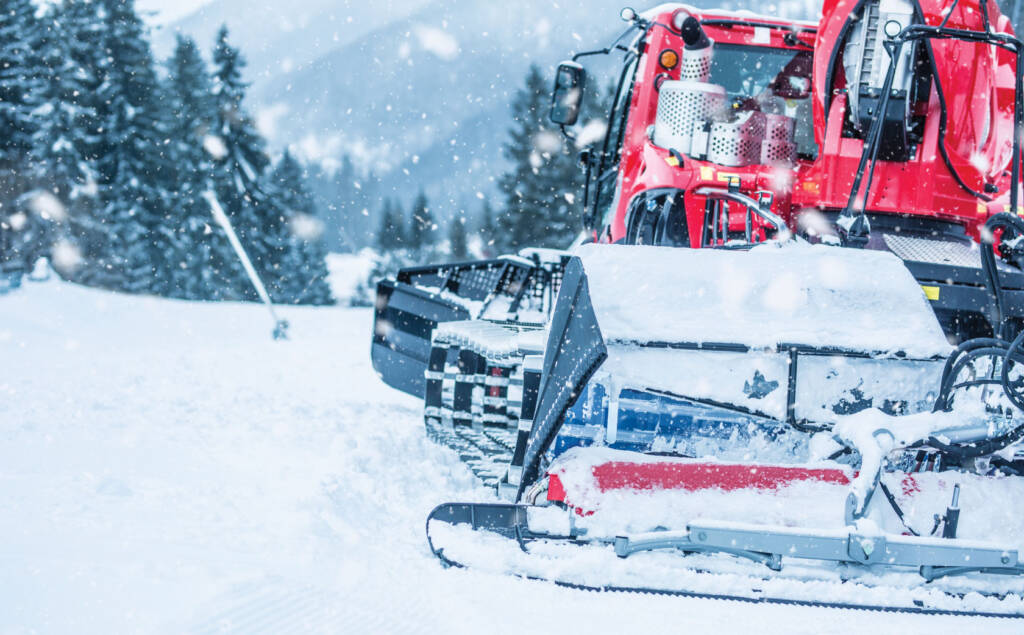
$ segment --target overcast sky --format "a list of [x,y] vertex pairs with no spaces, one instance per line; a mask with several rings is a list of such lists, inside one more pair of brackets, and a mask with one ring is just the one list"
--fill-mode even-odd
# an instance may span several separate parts
[[212,0],[136,0],[136,6],[139,12],[156,12],[156,16],[146,17],[152,24],[167,24],[187,15],[204,4],[208,4]]

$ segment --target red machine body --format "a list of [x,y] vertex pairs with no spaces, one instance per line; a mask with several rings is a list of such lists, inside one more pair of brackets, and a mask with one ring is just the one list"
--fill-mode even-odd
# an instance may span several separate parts
[[[704,12],[681,4],[649,18],[657,26],[649,30],[630,85],[621,89],[628,94],[628,110],[622,136],[614,195],[594,210],[599,218],[594,239],[603,242],[633,241],[628,229],[636,220],[636,198],[646,192],[669,188],[685,192],[689,247],[720,246],[724,241],[709,242],[703,235],[706,198],[695,192],[703,187],[723,188],[737,179],[740,192],[752,197],[771,195],[771,211],[783,218],[795,232],[802,229],[797,219],[801,210],[839,210],[847,204],[865,141],[850,133],[843,121],[849,117],[843,54],[855,10],[862,4],[849,0],[827,0],[820,23],[783,20],[746,13]],[[1009,184],[1009,166],[1013,134],[1014,60],[1012,53],[982,43],[942,40],[927,43],[928,51],[916,64],[933,63],[929,85],[910,106],[921,127],[910,157],[904,161],[878,161],[866,211],[956,222],[973,237],[990,214],[1004,210]],[[761,163],[731,167],[687,156],[673,157],[670,148],[660,147],[651,140],[650,129],[656,122],[661,82],[680,79],[681,64],[669,69],[660,64],[660,52],[670,49],[690,56],[680,32],[670,28],[680,11],[697,18],[717,51],[726,51],[732,61],[758,66],[766,55],[792,77],[808,79],[812,88],[797,107],[797,137],[804,136],[795,162],[785,167]],[[949,27],[980,30],[983,24],[975,3],[958,3],[947,21]],[[926,24],[939,25],[948,6],[941,0],[924,0],[914,4]],[[989,10],[995,30],[1012,33],[1009,22],[990,1]],[[777,62],[782,52],[792,56],[787,65]],[[734,216],[729,220],[734,232],[742,225]],[[736,112],[750,105],[733,103]],[[709,81],[716,82],[714,67]]]
[[[1002,205],[988,204],[1007,194],[1010,182],[1009,164],[1012,146],[1015,60],[1011,52],[984,44],[950,40],[925,42],[928,52],[916,63],[933,66],[930,84],[909,107],[924,122],[920,141],[908,161],[880,161],[876,167],[875,182],[866,203],[866,210],[911,216],[934,217],[958,222],[973,236],[990,214],[1003,210]],[[826,0],[815,46],[813,108],[815,139],[820,148],[819,159],[799,173],[793,199],[794,208],[838,209],[846,206],[865,141],[843,134],[848,105],[848,82],[843,67],[843,41],[852,21],[851,13],[857,4],[851,0]],[[949,16],[947,27],[979,31],[984,27],[976,4],[958,3]],[[923,0],[915,5],[925,25],[940,26],[950,5],[939,0]],[[1012,27],[993,1],[988,3],[995,29],[1012,35]]]
[[[953,340],[991,335],[1001,327],[992,320],[990,281],[981,273],[978,248],[982,226],[997,213],[1009,211],[1014,128],[1016,55],[998,42],[1012,36],[1012,27],[992,0],[953,2],[930,0],[826,0],[820,23],[787,20],[741,12],[700,11],[685,5],[665,5],[636,20],[640,27],[625,55],[622,75],[603,147],[586,154],[587,192],[584,203],[585,225],[596,242],[699,248],[742,248],[792,232],[810,240],[889,251],[899,256],[922,286],[942,326]],[[1024,254],[996,249],[1003,259],[1001,320],[1024,325]],[[891,34],[915,27],[942,27],[969,36],[914,39],[897,44]],[[882,98],[884,80],[890,82],[889,96]]]
[[[619,242],[626,238],[631,206],[640,194],[665,187],[692,193],[704,186],[723,188],[732,180],[738,179],[741,191],[753,193],[760,191],[771,192],[774,196],[772,210],[779,214],[789,213],[792,176],[767,165],[730,167],[684,157],[680,163],[668,148],[655,146],[647,130],[655,124],[658,106],[658,85],[667,79],[678,80],[682,64],[668,70],[659,64],[659,52],[672,49],[686,55],[681,34],[666,28],[655,28],[649,31],[645,52],[639,59],[629,96],[628,115],[623,136],[614,202],[604,211],[603,226],[596,239],[602,242]],[[683,10],[702,21],[709,37],[718,45],[789,51],[809,58],[816,31],[815,23],[789,21],[720,12],[699,12],[695,9],[682,7],[659,14],[653,21],[662,24],[671,24],[675,14]],[[687,220],[690,247],[714,246],[701,240],[705,197],[687,197]]]

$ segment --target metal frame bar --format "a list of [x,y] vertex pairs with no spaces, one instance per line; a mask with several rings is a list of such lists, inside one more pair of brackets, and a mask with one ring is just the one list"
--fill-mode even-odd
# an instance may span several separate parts
[[1024,565],[1020,564],[1017,550],[995,545],[985,545],[950,539],[908,536],[897,536],[892,534],[868,535],[846,530],[795,530],[791,528],[755,525],[735,526],[704,521],[690,524],[686,532],[657,532],[617,537],[614,543],[617,556],[624,557],[640,552],[662,549],[679,549],[683,551],[727,553],[763,563],[773,570],[780,570],[782,557],[866,565],[915,568],[929,581],[941,577],[977,572],[1024,575]]
[[838,356],[854,358],[885,359],[894,359],[902,361],[938,361],[946,358],[940,355],[929,357],[911,357],[903,351],[866,351],[834,347],[821,347],[801,344],[779,343],[774,346],[761,347],[727,342],[689,342],[685,341],[673,342],[661,341],[641,342],[613,339],[606,342],[611,345],[615,344],[637,346],[643,348],[662,348],[684,350],[705,350],[717,352],[737,352],[741,353],[758,352],[781,352],[786,351],[802,355],[815,356]]
[[476,530],[487,530],[517,541],[525,552],[532,541],[558,541],[579,544],[612,545],[618,557],[625,558],[637,553],[669,549],[692,553],[728,554],[762,564],[775,571],[783,569],[783,558],[891,568],[915,569],[928,583],[938,578],[975,573],[1006,575],[1024,575],[1024,565],[1020,562],[1018,550],[1001,546],[953,539],[882,534],[866,535],[851,529],[797,529],[779,526],[718,523],[708,520],[690,523],[686,530],[649,532],[608,538],[588,538],[570,525],[569,535],[559,535],[532,531],[529,526],[529,504],[446,503],[436,507],[427,520],[428,542],[433,553],[444,560],[443,555],[432,543],[429,526],[433,520],[455,525],[465,524]]
[[[705,186],[696,189],[694,193],[699,196],[705,196],[709,201],[720,201],[725,203],[734,202],[744,206],[746,211],[745,234],[749,244],[752,231],[752,213],[756,215],[769,224],[773,226],[776,232],[776,239],[783,240],[789,237],[790,233],[787,225],[781,218],[766,208],[758,201],[742,193],[709,186]],[[715,213],[714,217],[713,240],[718,241],[719,214]],[[723,244],[728,240],[728,225],[722,228]]]

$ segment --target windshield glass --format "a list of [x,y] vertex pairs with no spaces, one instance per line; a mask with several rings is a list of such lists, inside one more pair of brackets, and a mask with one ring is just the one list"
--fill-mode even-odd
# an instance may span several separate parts
[[792,117],[796,120],[795,140],[799,154],[806,157],[816,157],[817,149],[814,138],[810,93],[812,64],[812,52],[715,43],[709,81],[724,87],[730,100],[744,102],[751,107],[755,106],[767,113],[781,114]]

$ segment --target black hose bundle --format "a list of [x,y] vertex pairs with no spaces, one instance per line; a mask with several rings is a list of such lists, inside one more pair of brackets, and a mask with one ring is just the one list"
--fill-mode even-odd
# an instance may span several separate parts
[[999,247],[1000,254],[1004,259],[1011,260],[1016,264],[1020,255],[1020,249],[1009,246],[1012,239],[1024,239],[1024,220],[1014,214],[1004,212],[993,215],[985,224],[981,233],[981,253],[982,267],[986,283],[992,295],[994,314],[991,318],[994,333],[1003,340],[1009,340],[1011,324],[1005,313],[1005,299],[997,265],[994,244],[996,230],[1002,230],[1001,243]]
[[[949,412],[952,408],[953,395],[957,390],[986,385],[996,385],[1001,387],[1008,401],[1017,409],[1024,413],[1024,376],[1010,380],[1011,367],[1021,363],[1024,369],[1024,330],[1008,342],[1011,325],[1005,314],[1003,292],[999,277],[993,244],[996,230],[1003,229],[1003,239],[1024,236],[1024,220],[1010,213],[999,213],[989,218],[983,229],[981,250],[982,266],[994,303],[993,329],[998,337],[971,339],[960,344],[948,358],[944,367],[933,412]],[[946,444],[933,437],[927,443],[958,460],[972,459],[997,452],[1024,437],[1024,422],[1002,434],[979,442],[963,444]],[[985,376],[975,376],[958,383],[958,378],[965,369],[976,367],[977,361],[987,357],[990,363]],[[1008,247],[1001,247],[1001,256],[1011,257]]]
[[[1013,406],[1024,412],[1024,377],[1010,380],[1011,367],[1017,364],[1024,364],[1024,331],[1011,342],[993,338],[979,338],[962,343],[948,359],[943,370],[939,393],[932,412],[951,411],[954,391],[984,385],[997,385],[1001,387],[1006,397]],[[991,454],[1001,450],[1024,437],[1024,421],[1021,424],[1000,435],[981,441],[961,445],[944,443],[933,437],[928,440],[929,445],[959,460],[971,459]],[[986,376],[976,377],[957,383],[957,379],[963,370],[984,357],[989,357],[991,365]]]

